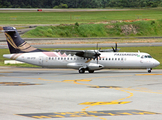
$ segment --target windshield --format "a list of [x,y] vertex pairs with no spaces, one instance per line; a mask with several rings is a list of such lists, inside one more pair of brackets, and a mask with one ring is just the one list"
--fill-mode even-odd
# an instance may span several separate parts
[[153,58],[149,55],[142,55],[141,58]]

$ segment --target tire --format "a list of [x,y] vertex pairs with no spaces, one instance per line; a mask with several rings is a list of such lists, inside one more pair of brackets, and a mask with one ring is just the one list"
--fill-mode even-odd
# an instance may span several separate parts
[[82,67],[82,69],[79,69],[79,73],[85,73],[85,71]]
[[89,73],[94,73],[94,70],[89,70]]
[[151,70],[148,70],[148,73],[151,73]]

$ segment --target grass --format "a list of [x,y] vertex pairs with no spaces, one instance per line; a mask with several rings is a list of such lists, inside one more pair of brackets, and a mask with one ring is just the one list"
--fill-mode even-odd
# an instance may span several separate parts
[[0,24],[10,24],[8,25],[15,24],[67,24],[71,23],[73,24],[76,22],[82,23],[99,22],[104,21],[121,20],[125,20],[144,19],[153,19],[157,20],[158,19],[162,19],[162,11],[161,13],[162,8],[157,8],[159,9],[133,9],[125,11],[98,11],[86,12],[88,11],[82,12],[11,12],[13,11],[9,12],[0,11]]
[[78,26],[74,25],[62,25],[54,27],[55,26],[49,26],[45,27],[40,26],[33,30],[29,31],[22,36],[22,37],[26,37],[30,38],[28,37],[34,38],[39,37],[37,38],[42,37],[57,37],[55,38],[62,37],[106,37],[107,34],[105,30],[104,24],[83,24]]
[[72,25],[68,25],[50,26],[40,26],[35,29],[31,30],[26,33],[21,37],[31,38],[42,37],[51,37],[55,38],[64,37],[116,37],[135,36],[162,36],[162,30],[161,32],[162,26],[162,20],[152,20],[148,21],[144,21],[126,22],[121,22],[110,24],[88,24]]
[[[159,46],[155,47],[122,47],[120,51],[121,52],[137,52],[139,49],[139,51],[148,53],[154,58],[158,60],[161,64],[157,67],[155,68],[158,69],[162,69],[162,46]],[[5,54],[9,54],[9,53],[8,49],[0,49],[1,53],[0,51],[0,66],[12,66],[27,67],[36,67],[36,66],[28,64],[22,64],[8,65],[4,65],[4,60],[8,60],[7,59],[2,57],[4,53]],[[68,48],[66,48],[64,49],[77,50],[75,49],[80,50],[89,50],[89,49],[93,50],[95,48],[72,48],[74,49]],[[50,51],[55,49],[52,48],[46,48],[43,50],[47,50]],[[110,48],[101,48],[104,49],[112,49]]]

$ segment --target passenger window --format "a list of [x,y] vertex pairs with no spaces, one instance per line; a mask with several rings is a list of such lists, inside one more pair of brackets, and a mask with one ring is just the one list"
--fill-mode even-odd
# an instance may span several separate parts
[[111,58],[108,59],[111,60]]
[[111,59],[114,60],[114,58]]
[[117,58],[114,59],[117,60]]
[[120,60],[120,58],[117,59]]

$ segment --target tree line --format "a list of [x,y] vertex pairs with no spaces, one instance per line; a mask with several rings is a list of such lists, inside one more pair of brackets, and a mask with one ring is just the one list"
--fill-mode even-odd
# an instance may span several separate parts
[[162,5],[162,0],[0,0],[0,8],[101,8],[112,7],[129,8],[131,7],[132,8],[151,7],[161,7]]

